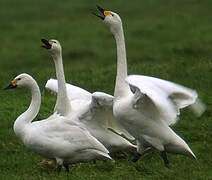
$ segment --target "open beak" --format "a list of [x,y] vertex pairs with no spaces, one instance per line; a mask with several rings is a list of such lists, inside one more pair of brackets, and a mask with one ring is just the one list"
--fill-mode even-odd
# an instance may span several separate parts
[[52,43],[51,45],[49,41],[45,39],[41,39],[41,40],[44,45],[42,45],[42,47],[47,49],[51,49],[52,45]]
[[13,89],[17,87],[17,83],[16,85],[17,81],[18,80],[15,80],[11,82],[8,86],[4,88],[4,90]]
[[102,19],[103,21],[105,19],[105,15],[104,14],[105,10],[101,7],[97,5],[98,6],[96,6],[99,11],[100,11],[101,15],[94,13],[96,12],[91,13],[98,17]]

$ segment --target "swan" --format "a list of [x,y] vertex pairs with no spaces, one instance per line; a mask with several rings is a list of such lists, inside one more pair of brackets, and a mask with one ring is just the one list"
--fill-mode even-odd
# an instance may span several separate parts
[[97,8],[101,14],[92,13],[102,19],[105,24],[109,27],[115,39],[117,48],[117,71],[114,94],[113,113],[119,123],[137,140],[137,150],[138,154],[133,161],[137,161],[147,148],[152,147],[159,151],[165,165],[168,165],[167,152],[176,154],[180,154],[194,158],[196,157],[185,141],[174,132],[169,126],[176,123],[177,117],[180,113],[180,109],[192,104],[196,104],[194,108],[200,115],[204,110],[204,105],[198,100],[196,91],[190,89],[180,85],[161,79],[140,75],[127,75],[127,63],[125,43],[122,22],[118,14],[111,11],[106,11],[98,5]]
[[[108,127],[115,127],[115,121],[113,118],[112,108],[113,100],[113,96],[107,94],[102,92],[96,92],[92,94],[83,89],[66,83],[64,74],[62,58],[62,48],[58,40],[50,40],[42,39],[43,45],[44,48],[48,49],[53,59],[55,65],[56,73],[57,80],[53,80],[51,79],[47,81],[47,85],[49,90],[57,92],[57,98],[55,108],[55,112],[67,117],[74,112],[78,113],[79,118],[77,119],[79,123],[91,133],[98,140],[112,153],[124,150],[129,150],[131,151],[136,150],[136,146],[131,143],[126,139],[108,129]],[[57,83],[58,81],[58,89],[57,87]],[[71,98],[74,97],[74,100]]]
[[25,146],[33,151],[46,158],[56,160],[57,164],[57,171],[60,172],[63,165],[68,172],[70,163],[86,162],[95,159],[112,159],[108,154],[108,150],[95,138],[84,128],[80,126],[75,122],[77,117],[73,114],[72,118],[67,118],[56,113],[55,113],[46,119],[40,121],[36,121],[32,122],[38,113],[40,108],[41,100],[41,96],[39,88],[35,80],[29,75],[25,73],[23,73],[14,78],[14,80],[4,89],[10,89],[18,87],[28,89],[31,93],[32,97],[31,102],[29,108],[16,119],[14,123],[14,130],[15,134],[19,137]]

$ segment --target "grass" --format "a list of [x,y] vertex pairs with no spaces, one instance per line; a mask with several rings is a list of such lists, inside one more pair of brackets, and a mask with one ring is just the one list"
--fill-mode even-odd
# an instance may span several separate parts
[[171,168],[165,168],[157,152],[152,151],[135,164],[131,162],[132,154],[123,153],[125,158],[115,157],[116,162],[101,162],[72,165],[70,174],[63,172],[58,175],[51,169],[44,168],[39,164],[42,158],[25,148],[13,132],[13,124],[18,115],[28,107],[30,100],[30,94],[21,88],[15,91],[6,91],[0,90],[0,179],[37,179],[85,179],[89,180],[96,179],[100,180],[109,179],[113,180],[162,179],[212,179],[211,141],[212,135],[211,127],[212,113],[211,109],[212,103],[212,47],[212,22],[211,10],[212,0],[180,0],[176,1],[172,0],[144,1],[137,0],[124,2],[120,0],[103,2],[95,1],[86,1],[66,0],[60,1],[52,0],[38,1],[16,0],[1,0],[0,5],[1,26],[0,31],[0,57],[0,82],[1,88],[5,87],[15,75],[24,72],[31,74],[38,82],[42,92],[42,104],[38,119],[43,119],[52,113],[56,98],[44,90],[44,85],[48,78],[55,77],[55,70],[50,56],[44,49],[40,48],[42,37],[58,39],[63,47],[63,54],[66,78],[67,81],[91,91],[102,91],[113,94],[116,69],[116,48],[114,40],[107,27],[98,19],[91,15],[90,11],[95,8],[95,4],[100,4],[107,9],[119,13],[122,19],[125,32],[128,60],[128,66],[129,74],[143,74],[158,77],[176,82],[197,90],[200,97],[208,107],[206,111],[201,118],[195,117],[188,108],[182,111],[179,122],[173,128],[180,136],[184,138],[197,156],[197,161],[181,156],[167,155],[171,163]]

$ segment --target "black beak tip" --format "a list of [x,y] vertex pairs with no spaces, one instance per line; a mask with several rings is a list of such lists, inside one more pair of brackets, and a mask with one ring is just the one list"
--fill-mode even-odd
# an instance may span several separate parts
[[43,42],[44,44],[49,42],[47,41],[49,40],[47,40],[43,38],[42,37],[41,42]]
[[94,12],[92,12],[92,14],[98,17],[103,20],[104,20],[105,17],[103,17],[99,15]]
[[43,38],[42,37],[41,42],[45,45],[40,46],[47,49],[51,49],[51,44],[49,44],[49,41]]
[[3,89],[4,90],[12,89],[18,87],[16,86],[11,85],[13,84],[9,84],[8,86]]
[[47,39],[45,38],[41,38],[41,41],[47,41]]
[[97,9],[99,10],[102,15],[103,16],[96,14],[98,13],[92,12],[92,14],[98,17],[103,20],[105,19],[104,11],[103,7],[102,9],[99,5],[96,5]]
[[103,14],[104,14],[104,9],[98,5],[96,5],[97,9]]

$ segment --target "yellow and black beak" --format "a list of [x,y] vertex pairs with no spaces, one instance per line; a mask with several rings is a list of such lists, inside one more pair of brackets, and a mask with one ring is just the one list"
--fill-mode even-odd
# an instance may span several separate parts
[[5,89],[4,87],[4,90],[13,89],[17,87],[17,80],[13,80]]
[[111,15],[112,14],[111,11],[106,11],[101,7],[97,5],[96,8],[97,6],[97,8],[101,14],[102,15],[96,14],[97,13],[93,12],[94,15],[102,19],[103,21],[107,15]]
[[93,12],[94,15],[102,19],[103,21],[107,15],[111,14],[111,12],[110,11],[106,11],[101,7],[97,5],[96,8],[97,6],[97,8],[101,14],[102,15],[96,14],[97,13]]
[[51,41],[49,41],[45,39],[41,39],[41,40],[44,45],[42,45],[42,47],[47,49],[51,49],[53,42]]

